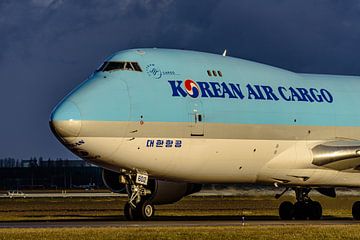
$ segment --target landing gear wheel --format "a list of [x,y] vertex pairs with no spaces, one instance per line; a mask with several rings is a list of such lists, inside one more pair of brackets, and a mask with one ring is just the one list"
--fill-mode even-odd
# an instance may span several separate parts
[[304,202],[299,202],[299,201],[294,204],[294,218],[297,220],[306,220],[308,215],[308,204]]
[[294,204],[288,201],[285,201],[281,203],[279,207],[279,213],[280,219],[285,220],[291,220],[293,218],[294,214]]
[[130,221],[139,220],[141,216],[140,217],[140,213],[138,209],[137,208],[135,209],[131,207],[130,203],[127,202],[124,207],[124,215],[127,221],[128,220]]
[[126,220],[132,220],[131,218],[131,214],[130,212],[131,208],[129,203],[127,201],[124,207],[124,215]]
[[142,208],[138,210],[140,210],[142,219],[145,220],[149,220],[154,216],[155,210],[154,205],[149,201],[144,201],[141,205],[140,203],[139,209],[140,207]]
[[322,216],[322,207],[320,203],[316,201],[313,201],[308,203],[308,216],[310,220],[320,220]]
[[354,219],[356,220],[360,220],[360,201],[356,201],[356,203],[355,201],[352,207],[352,214]]

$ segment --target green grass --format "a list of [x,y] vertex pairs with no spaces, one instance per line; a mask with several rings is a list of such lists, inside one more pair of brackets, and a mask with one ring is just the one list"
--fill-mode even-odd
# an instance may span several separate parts
[[[314,225],[305,225],[245,226],[184,227],[134,227],[68,228],[9,229],[0,229],[0,239],[10,240],[15,239],[75,239],[79,240],[104,239],[154,239],[158,240],[167,239],[271,239],[360,239],[360,225],[321,225],[321,220]],[[127,199],[116,197],[109,198],[78,198],[8,199],[0,199],[0,226],[2,221],[19,221],[91,219],[100,220],[105,219],[124,220],[122,209]],[[244,216],[250,218],[254,216],[277,218],[278,206],[282,201],[295,199],[286,196],[277,201],[273,196],[262,196],[258,197],[187,197],[175,204],[156,206],[156,216],[177,216],[210,218],[216,216],[226,216],[230,219]],[[335,199],[314,195],[313,199],[322,202],[325,216],[342,217],[351,217],[351,204],[358,199],[357,197],[341,196]]]
[[40,240],[45,239],[60,239],[64,240],[71,239],[83,240],[102,239],[152,239],[156,240],[169,239],[206,239],[210,240],[215,239],[305,239],[324,239],[328,240],[333,239],[360,239],[360,226],[355,225],[345,226],[340,226],[336,225],[330,226],[250,226],[228,227],[148,227],[138,228],[134,227],[122,228],[76,228],[34,229],[0,229],[0,239],[12,240],[13,239],[36,239]]

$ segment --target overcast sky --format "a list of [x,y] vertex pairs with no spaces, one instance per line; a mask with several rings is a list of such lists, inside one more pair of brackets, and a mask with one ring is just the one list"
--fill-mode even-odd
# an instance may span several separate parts
[[28,158],[32,156],[75,158],[52,135],[48,126],[48,121],[51,110],[64,95],[81,82],[97,67],[106,56],[116,51],[129,48],[146,47],[182,48],[217,53],[221,54],[225,47],[229,55],[252,60],[300,72],[343,74],[360,74],[360,0],[335,0],[331,1],[319,0],[244,0],[188,0],[116,0],[112,1],[84,0],[34,0],[24,1],[0,0],[0,107],[1,111],[0,130],[0,157]]

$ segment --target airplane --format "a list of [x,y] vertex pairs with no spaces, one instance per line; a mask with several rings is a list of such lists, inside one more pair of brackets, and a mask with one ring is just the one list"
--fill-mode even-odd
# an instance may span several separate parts
[[[282,193],[276,194],[277,199],[287,191],[294,191],[297,202],[283,201],[279,207],[280,219],[322,219],[322,205],[308,196],[313,189],[326,196],[336,197],[336,187],[360,187],[360,114],[356,109],[356,104],[359,100],[360,77],[296,73],[275,67],[229,56],[186,50],[141,48],[121,51],[111,55],[81,84],[67,95],[52,111],[49,122],[53,133],[64,146],[81,158],[103,168],[103,179],[107,187],[114,192],[127,192],[129,197],[124,209],[124,216],[130,220],[151,220],[155,212],[154,205],[173,203],[190,194],[200,191],[204,183],[237,184],[266,184],[286,188]],[[352,208],[353,219],[360,219],[360,201],[356,201]]]

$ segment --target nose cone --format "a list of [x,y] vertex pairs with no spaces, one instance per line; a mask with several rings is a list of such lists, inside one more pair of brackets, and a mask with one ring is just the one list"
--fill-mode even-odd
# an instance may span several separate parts
[[54,134],[58,137],[64,140],[68,141],[76,137],[78,137],[81,129],[81,114],[79,109],[76,104],[69,100],[65,100],[56,107],[53,111],[50,117],[50,126]]

